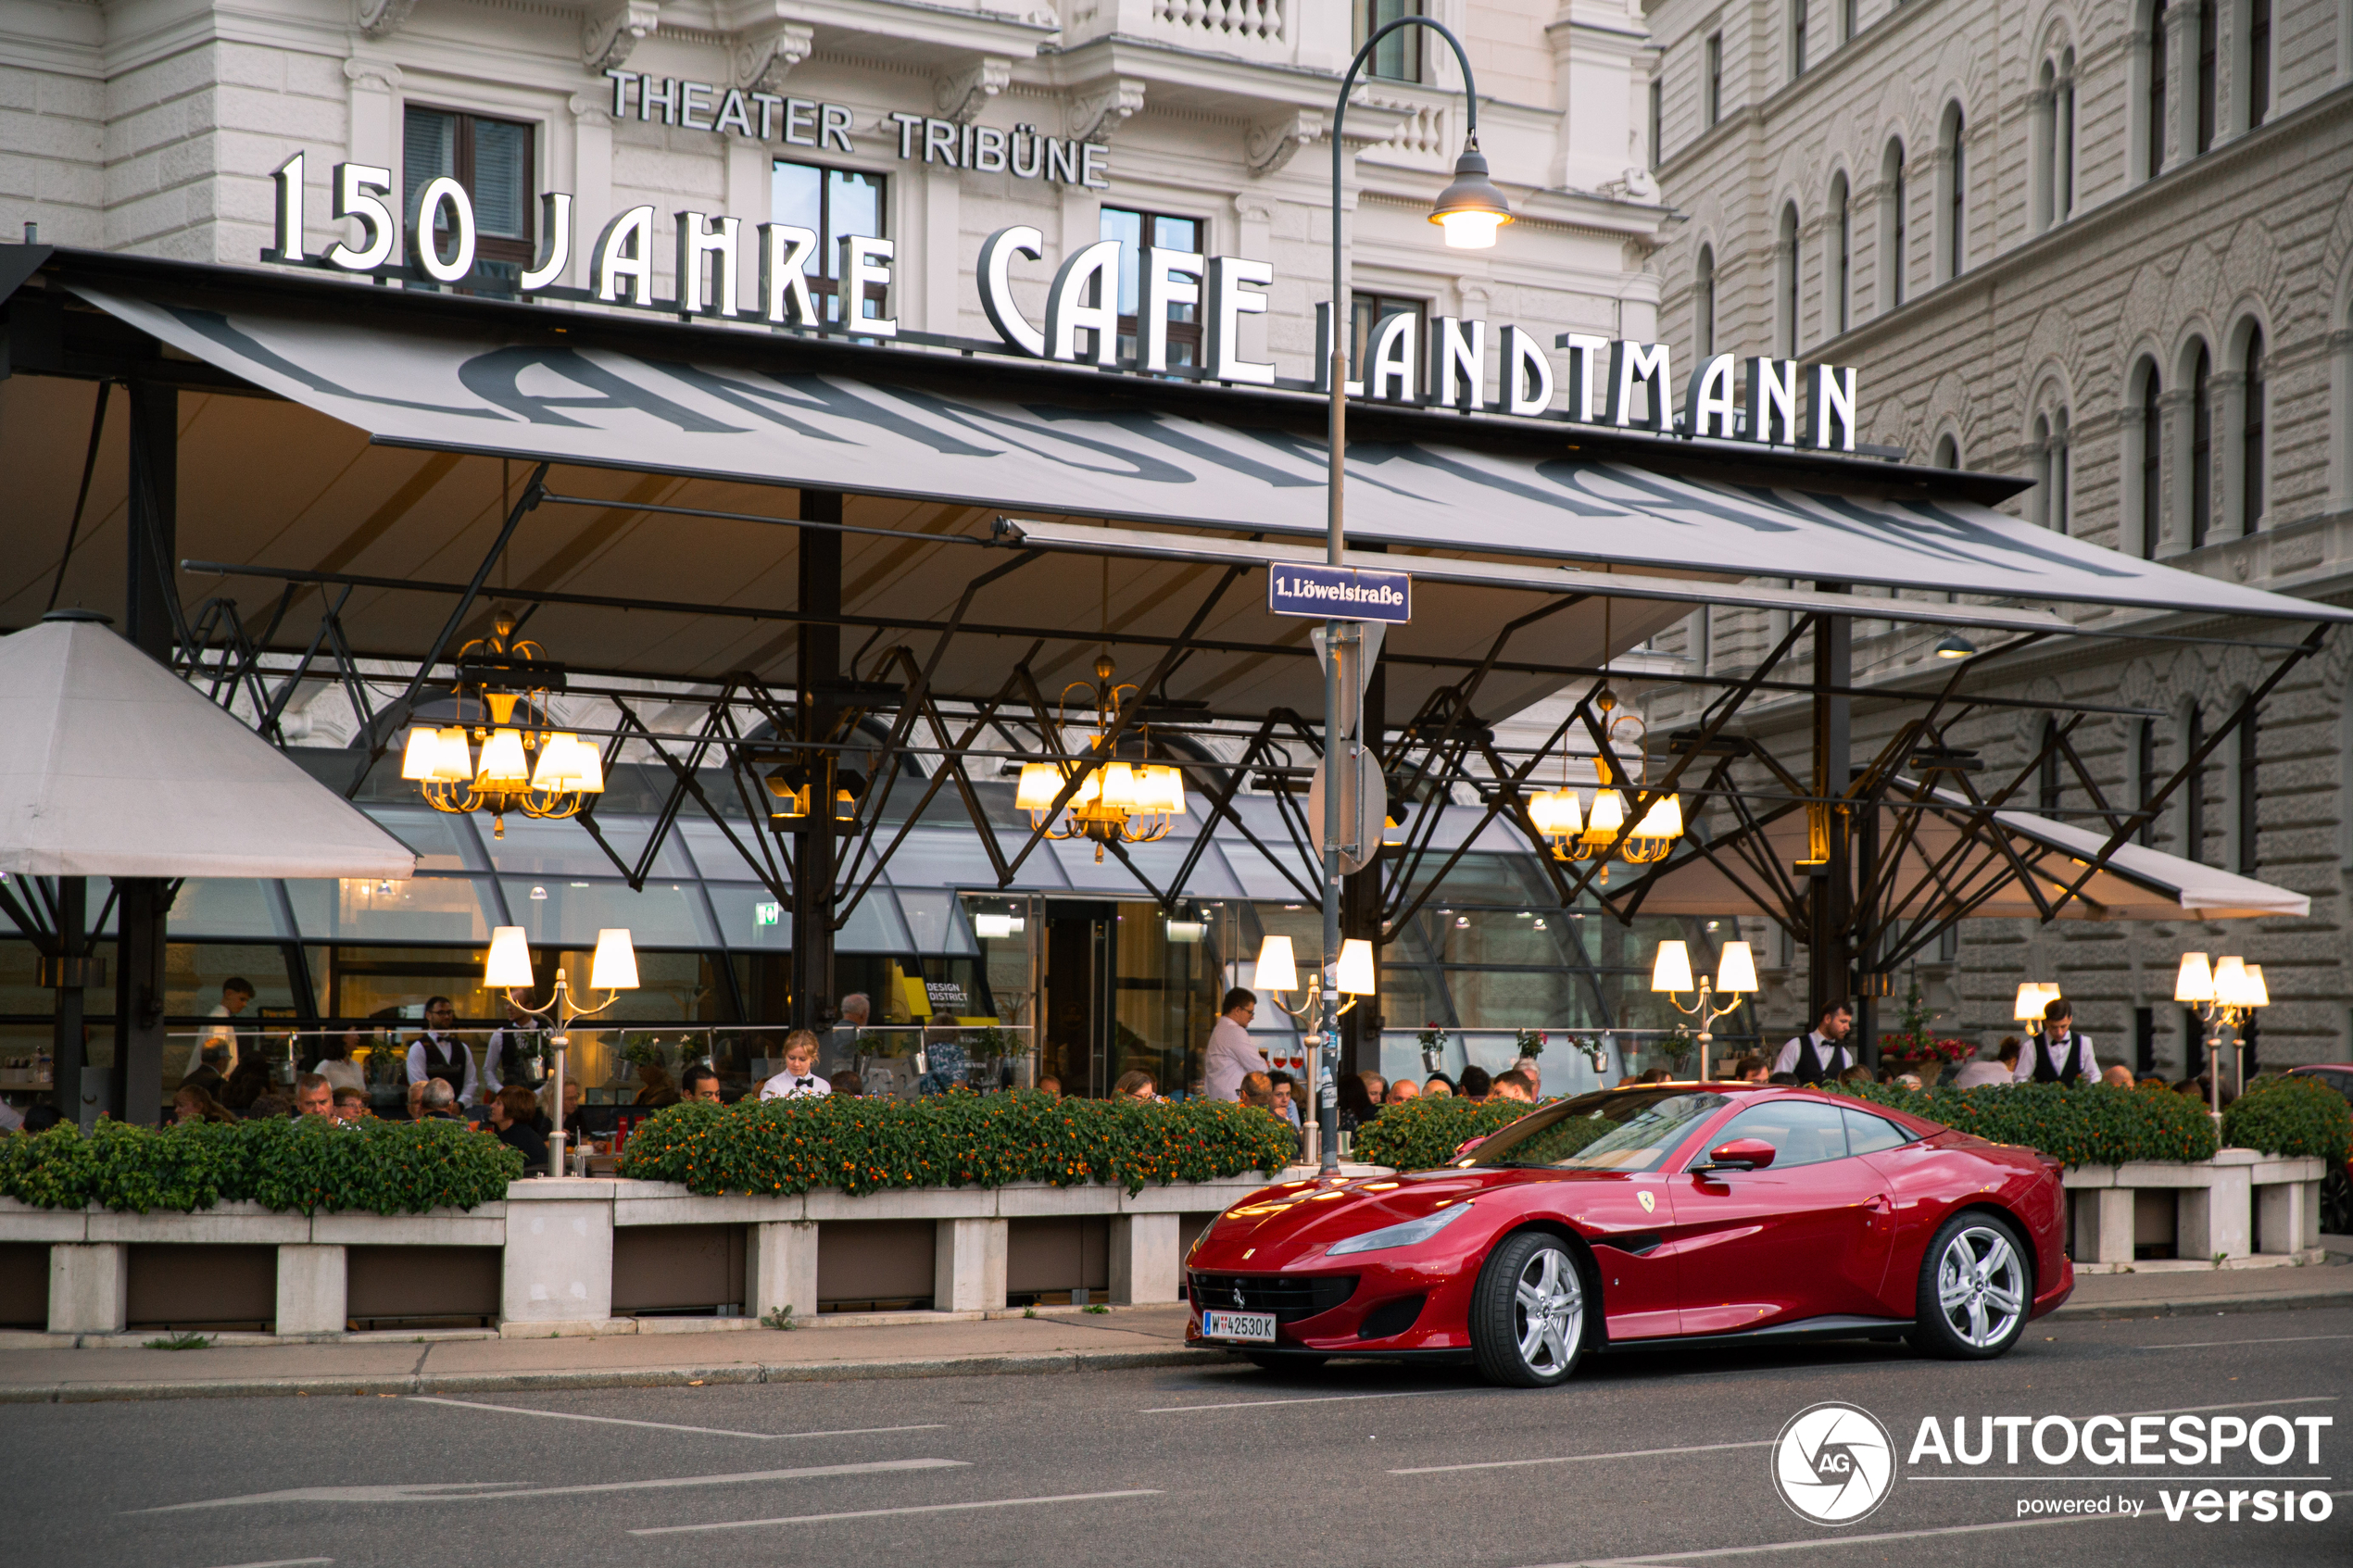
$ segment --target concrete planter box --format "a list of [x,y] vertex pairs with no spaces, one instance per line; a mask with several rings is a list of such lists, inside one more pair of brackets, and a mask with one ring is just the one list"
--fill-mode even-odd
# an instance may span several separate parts
[[[2072,1256],[2078,1273],[2114,1273],[2283,1265],[2319,1261],[2318,1194],[2325,1162],[2316,1159],[2284,1160],[2245,1149],[2226,1148],[2204,1163],[2147,1162],[2071,1168],[2064,1174],[2072,1210]],[[2135,1246],[2171,1245],[2172,1260],[2135,1260]]]
[[[524,1336],[641,1331],[636,1318],[615,1316],[617,1256],[653,1268],[708,1262],[725,1282],[714,1305],[735,1307],[736,1317],[648,1317],[662,1328],[740,1326],[787,1305],[802,1323],[819,1317],[821,1249],[836,1273],[888,1284],[875,1295],[931,1296],[934,1312],[977,1313],[1005,1309],[1011,1227],[1021,1223],[1031,1244],[1067,1237],[1103,1267],[1105,1293],[1116,1304],[1178,1300],[1182,1249],[1213,1216],[1267,1183],[1255,1173],[1230,1180],[1149,1187],[1132,1197],[1118,1187],[1018,1184],[1003,1187],[894,1191],[852,1198],[832,1189],[794,1197],[696,1196],[680,1185],[610,1178],[531,1180],[511,1184],[506,1202],[394,1218],[357,1212],[301,1216],[235,1202],[195,1214],[50,1210],[0,1198],[0,1243],[45,1244],[48,1261],[46,1332],[54,1336],[120,1336],[130,1324],[132,1248],[276,1248],[274,1329],[277,1337],[333,1337],[346,1333],[351,1311],[349,1249],[365,1248],[372,1262],[393,1248],[499,1248],[497,1319],[501,1334]],[[645,1297],[650,1282],[624,1276],[623,1299]],[[1297,1167],[1278,1180],[1313,1176]],[[1381,1169],[1350,1165],[1350,1176]],[[616,1232],[638,1231],[617,1247]]]

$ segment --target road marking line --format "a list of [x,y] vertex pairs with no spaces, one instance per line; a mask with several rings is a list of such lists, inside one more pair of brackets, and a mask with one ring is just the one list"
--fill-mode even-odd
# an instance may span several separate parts
[[309,1487],[163,1506],[132,1512],[148,1513],[281,1502],[448,1502],[469,1500],[510,1500],[518,1499],[716,1486],[967,1466],[968,1461],[926,1458],[882,1461],[716,1475],[692,1475],[636,1481],[540,1486],[512,1482],[422,1483]]
[[2183,1483],[2237,1482],[2296,1483],[2331,1481],[2334,1477],[2327,1475],[2233,1475],[2126,1474],[2066,1476],[2033,1474],[2010,1474],[1999,1475],[1916,1475],[1905,1477],[1909,1482],[1957,1482],[1978,1481],[2029,1482],[2173,1482]]
[[2130,1348],[2144,1350],[2165,1350],[2196,1348],[2221,1348],[2240,1346],[2343,1340],[2353,1339],[2353,1335],[2322,1335],[2316,1336],[2271,1337],[2223,1341],[2186,1342],[2176,1344],[2145,1344]]
[[1387,1473],[1395,1475],[1415,1475],[1634,1458],[1707,1452],[1769,1447],[1774,1439],[1759,1440],[1604,1453],[1596,1453],[1394,1469]]
[[1497,1391],[1478,1389],[1435,1389],[1431,1390],[1407,1390],[1363,1394],[1297,1397],[1145,1409],[1138,1413],[1180,1413],[1320,1402],[1334,1402],[1417,1397],[1433,1397],[1451,1394],[1481,1395]]
[[[2001,1522],[1840,1537],[1828,1537],[1671,1553],[1654,1553],[1617,1559],[1587,1560],[1575,1564],[1554,1563],[1543,1568],[1650,1568],[1653,1564],[1935,1537],[2095,1522],[2136,1522],[2164,1515],[2145,1513],[2133,1515],[2091,1514]],[[2353,1493],[2335,1492],[2331,1497],[2345,1497]]]
[[408,1396],[408,1402],[443,1405],[544,1418],[613,1424],[695,1434],[725,1436],[760,1440],[775,1440],[862,1435],[875,1435],[945,1429],[945,1424],[930,1424],[880,1428],[852,1429],[772,1434],[532,1409],[430,1396]]
[[280,1560],[228,1565],[228,1568],[309,1568],[313,1565],[331,1564],[335,1561],[332,1558],[315,1557],[292,1560]]
[[1162,1495],[1160,1489],[1135,1489],[1092,1493],[1009,1499],[980,1501],[898,1507],[861,1511],[685,1525],[632,1529],[630,1534],[639,1537],[706,1532],[896,1516],[1111,1499]]

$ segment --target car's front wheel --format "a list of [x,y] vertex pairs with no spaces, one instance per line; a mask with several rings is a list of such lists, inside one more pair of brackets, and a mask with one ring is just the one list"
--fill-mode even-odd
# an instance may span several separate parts
[[1918,1288],[1914,1346],[1924,1353],[1949,1359],[1990,1359],[2008,1351],[2022,1334],[2032,1301],[2032,1264],[2017,1232],[2007,1220],[1981,1211],[1969,1211],[1951,1217],[1938,1229],[1923,1259]]
[[1470,1335],[1478,1368],[1490,1382],[1509,1386],[1539,1387],[1555,1386],[1570,1376],[1581,1353],[1585,1333],[1587,1298],[1584,1277],[1572,1252],[1558,1237],[1541,1233],[1523,1233],[1507,1237],[1490,1253],[1475,1287],[1470,1317]]

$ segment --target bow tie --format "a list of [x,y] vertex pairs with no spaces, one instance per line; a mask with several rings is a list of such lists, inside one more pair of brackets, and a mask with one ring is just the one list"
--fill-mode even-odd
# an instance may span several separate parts
[[810,1077],[799,1077],[795,1080],[797,1085],[802,1087],[812,1086],[815,1081]]

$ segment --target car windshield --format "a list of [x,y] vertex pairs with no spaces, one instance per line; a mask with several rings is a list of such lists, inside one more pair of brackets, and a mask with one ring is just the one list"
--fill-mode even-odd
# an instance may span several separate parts
[[1654,1089],[1601,1091],[1534,1112],[1487,1138],[1467,1157],[1467,1163],[1480,1167],[1545,1168],[1643,1172],[1656,1169],[1694,1126],[1729,1102],[1722,1094],[1662,1087]]

